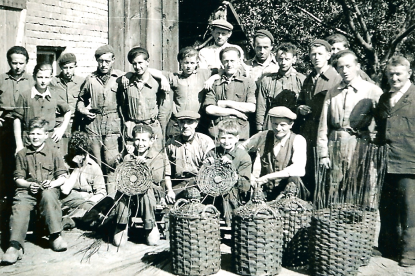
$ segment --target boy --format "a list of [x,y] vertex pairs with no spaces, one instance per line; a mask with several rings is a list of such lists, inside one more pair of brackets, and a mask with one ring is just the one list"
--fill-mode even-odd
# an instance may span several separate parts
[[11,234],[9,247],[3,256],[2,262],[6,264],[13,264],[23,257],[24,242],[29,225],[30,213],[36,206],[39,210],[39,213],[45,220],[46,225],[49,231],[49,240],[51,247],[54,251],[65,251],[67,248],[67,244],[63,239],[61,235],[62,227],[62,213],[59,200],[60,192],[59,188],[65,181],[67,172],[62,158],[55,148],[45,142],[48,138],[48,121],[35,117],[28,123],[28,146],[19,151],[16,156],[16,169],[14,173],[14,177],[17,187],[14,198],[10,223]]
[[90,141],[88,135],[83,132],[77,131],[72,134],[69,143],[69,149],[68,160],[72,171],[69,177],[61,187],[61,191],[62,195],[61,199],[62,207],[69,209],[69,215],[64,218],[64,226],[67,225],[74,227],[75,223],[72,219],[81,217],[94,205],[101,199],[108,195],[102,171],[100,167],[89,155],[88,150]]
[[222,209],[222,214],[228,227],[231,226],[231,215],[232,211],[242,205],[240,197],[240,193],[249,191],[250,187],[251,167],[252,165],[250,156],[244,149],[236,147],[236,144],[239,140],[239,125],[234,121],[225,120],[218,123],[219,140],[220,146],[213,149],[208,152],[207,157],[209,162],[213,163],[215,158],[220,158],[223,163],[230,163],[235,170],[238,177],[238,181],[230,192],[222,198],[217,198],[215,201],[215,205]]
[[[30,120],[36,117],[44,118],[48,123],[48,127],[47,132],[52,132],[51,138],[55,143],[52,144],[61,151],[62,157],[64,153],[60,142],[69,124],[71,116],[71,112],[67,104],[59,100],[59,98],[51,94],[48,87],[52,79],[53,73],[52,65],[45,63],[35,65],[33,76],[36,83],[34,87],[21,93],[17,102],[17,106],[13,113],[15,118],[14,123],[14,132],[16,143],[16,152],[20,151],[24,146],[26,142],[28,127]],[[64,115],[63,123],[59,126],[56,126],[56,111]]]
[[[117,198],[123,197],[119,202],[116,208],[117,217],[116,220],[116,229],[113,240],[114,246],[122,246],[126,244],[128,237],[128,229],[129,217],[138,214],[142,219],[144,223],[144,227],[146,234],[146,241],[147,245],[154,246],[158,244],[160,238],[160,234],[155,219],[155,211],[156,205],[163,197],[161,190],[160,184],[169,170],[168,161],[165,152],[161,152],[154,148],[155,137],[153,129],[149,125],[141,124],[137,124],[133,129],[134,145],[135,149],[133,153],[129,153],[124,157],[124,161],[133,161],[147,165],[152,175],[153,187],[149,188],[146,193],[131,197],[130,204],[128,198],[117,192]],[[129,210],[126,209],[129,203]]]

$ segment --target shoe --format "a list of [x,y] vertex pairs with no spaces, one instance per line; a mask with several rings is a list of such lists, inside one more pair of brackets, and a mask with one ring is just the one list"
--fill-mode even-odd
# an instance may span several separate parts
[[68,230],[72,229],[76,227],[76,225],[73,219],[68,217],[64,217],[62,220],[62,224],[63,230]]
[[114,233],[113,241],[113,245],[119,247],[123,246],[127,243],[128,237],[128,227],[126,226],[124,230],[117,229],[115,235]]
[[9,247],[5,253],[2,258],[2,263],[10,265],[16,263],[17,261],[22,259],[23,252],[22,248],[18,249],[17,249],[14,247]]
[[58,252],[66,251],[68,246],[66,242],[62,237],[63,236],[59,236],[59,237],[50,242],[52,250]]
[[410,259],[402,258],[401,260],[400,258],[399,265],[399,266],[404,267],[410,267],[415,265],[415,261],[414,259]]
[[147,245],[152,246],[157,246],[160,240],[160,233],[158,229],[157,225],[155,225],[152,230],[147,232],[146,235],[146,241]]

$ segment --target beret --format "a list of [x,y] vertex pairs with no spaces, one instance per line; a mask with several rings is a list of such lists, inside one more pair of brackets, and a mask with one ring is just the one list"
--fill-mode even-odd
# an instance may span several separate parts
[[297,119],[297,115],[288,108],[283,106],[279,106],[271,109],[268,114],[271,117],[287,118],[293,120]]
[[231,31],[233,30],[233,25],[226,21],[227,20],[217,19],[219,20],[215,20],[210,23],[210,24],[212,27],[216,27]]
[[95,57],[96,59],[100,57],[102,55],[107,53],[111,53],[115,55],[115,53],[113,47],[109,45],[102,45],[104,46],[100,46],[95,52]]
[[257,31],[256,32],[254,36],[255,37],[260,36],[264,36],[268,37],[271,41],[273,44],[274,42],[274,38],[272,34],[269,31],[262,29]]
[[58,60],[58,64],[61,66],[70,63],[75,63],[77,62],[76,57],[73,53],[65,53],[60,56]]
[[328,52],[331,52],[331,45],[325,40],[321,39],[317,39],[312,42],[311,41],[310,48],[316,45],[320,45],[325,47]]
[[181,111],[176,114],[175,117],[178,119],[198,119],[200,118],[200,114],[194,111],[188,110],[184,110],[186,111]]

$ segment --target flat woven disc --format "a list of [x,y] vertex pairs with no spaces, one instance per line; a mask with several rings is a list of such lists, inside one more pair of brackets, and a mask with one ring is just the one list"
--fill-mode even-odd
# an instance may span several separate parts
[[197,184],[201,192],[208,195],[216,197],[216,196],[225,195],[229,193],[234,186],[237,181],[237,177],[233,168],[231,164],[224,164],[219,160],[215,160],[214,164],[205,163],[199,171],[197,178]]
[[152,175],[149,169],[146,164],[133,161],[125,161],[118,165],[115,171],[115,178],[117,190],[122,193],[126,195],[131,196],[139,194],[143,194],[151,187],[152,181]]

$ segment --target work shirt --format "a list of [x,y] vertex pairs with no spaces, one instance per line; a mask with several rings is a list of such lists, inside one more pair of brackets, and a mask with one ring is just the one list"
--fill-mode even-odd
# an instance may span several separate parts
[[166,144],[166,149],[169,160],[173,169],[170,170],[172,174],[176,178],[186,178],[190,176],[196,176],[205,159],[208,152],[215,147],[213,140],[209,136],[196,132],[190,140],[186,141],[183,139],[181,135],[173,137],[168,140]]
[[298,73],[293,67],[284,74],[277,73],[266,75],[261,80],[258,90],[258,94],[256,112],[256,116],[257,130],[266,130],[266,126],[264,126],[265,117],[270,109],[277,106],[284,106],[295,112],[297,105],[297,99],[305,78],[304,74]]
[[[206,97],[204,104],[204,108],[210,105],[218,105],[218,100],[229,100],[237,102],[242,102],[256,104],[255,92],[256,88],[255,82],[251,79],[246,77],[241,76],[241,75],[238,71],[236,74],[229,78],[224,75],[223,74],[221,79],[215,81],[211,90],[207,92]],[[241,119],[237,118],[237,120],[240,126],[240,139],[249,139],[249,121],[245,121]],[[233,116],[224,116],[220,117],[216,116],[210,116],[211,120],[213,120],[215,125],[219,122],[225,118],[236,118]]]
[[17,107],[14,111],[12,115],[16,118],[20,119],[22,123],[22,130],[27,131],[31,119],[38,117],[45,119],[49,123],[49,127],[48,131],[52,131],[56,125],[56,113],[63,114],[70,112],[68,104],[64,102],[56,96],[52,96],[48,88],[44,94],[40,94],[34,86],[29,90],[25,91],[21,93],[17,102],[18,109]]
[[58,97],[68,104],[72,114],[72,118],[74,116],[79,94],[81,90],[81,86],[85,79],[81,77],[77,76],[73,76],[71,81],[67,82],[63,79],[61,75],[54,77],[51,82],[49,88],[53,96],[57,96]]
[[328,140],[338,140],[335,136],[330,135],[332,131],[344,131],[358,135],[365,132],[367,137],[363,138],[370,138],[369,131],[373,131],[374,129],[369,130],[369,127],[373,121],[374,111],[377,106],[379,99],[383,92],[379,87],[369,82],[363,80],[358,76],[348,85],[342,82],[328,91],[325,100],[318,130],[318,137],[317,142],[319,157],[328,157]]
[[39,150],[35,150],[30,146],[24,148],[17,153],[16,158],[16,169],[14,173],[14,179],[23,179],[28,181],[33,182],[41,183],[46,180],[53,180],[67,173],[67,170],[64,163],[63,158],[56,149],[49,144],[45,143]]
[[307,158],[307,144],[305,139],[303,136],[294,134],[293,132],[289,132],[285,137],[280,140],[277,140],[272,129],[267,131],[262,131],[254,135],[249,139],[241,144],[249,152],[256,152],[258,155],[253,167],[257,168],[258,157],[261,165],[260,171],[255,169],[254,168],[253,175],[254,177],[258,177],[278,171],[286,172],[290,176],[297,176],[301,177],[305,175],[305,169]]
[[274,55],[271,53],[269,57],[262,63],[258,61],[255,57],[249,60],[245,61],[246,66],[245,68],[246,72],[246,76],[249,77],[255,81],[260,81],[263,75],[268,74],[277,73],[279,70],[279,66],[276,60]]
[[[19,79],[15,79],[11,74],[11,71],[0,75],[0,110],[6,111],[6,113],[10,113],[17,106],[17,102],[19,98],[20,93],[30,90],[35,84],[35,82],[32,76],[26,73],[24,73]],[[4,113],[1,117],[4,117]]]
[[105,196],[107,195],[107,192],[104,178],[103,173],[100,166],[92,159],[88,155],[85,160],[85,164],[83,167],[79,168],[80,172],[79,176],[74,184],[73,189],[80,192],[86,192],[96,194],[101,194]]
[[251,159],[248,153],[244,150],[240,148],[236,147],[232,150],[226,153],[223,147],[220,146],[213,149],[208,152],[207,157],[211,157],[215,158],[220,159],[224,156],[228,157],[232,162],[232,166],[235,170],[238,176],[238,181],[236,185],[237,188],[243,191],[248,191],[250,188],[251,170],[252,164]]
[[216,69],[223,68],[223,66],[220,59],[220,55],[219,55],[222,49],[229,47],[233,47],[237,48],[240,52],[241,56],[240,55],[241,61],[242,63],[244,59],[244,53],[241,47],[237,45],[231,44],[227,42],[222,45],[223,46],[218,46],[215,44],[202,48],[199,52],[199,67],[205,69]]

